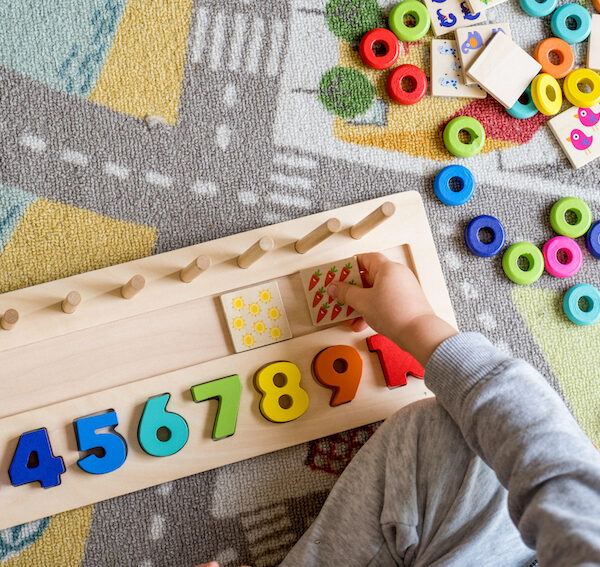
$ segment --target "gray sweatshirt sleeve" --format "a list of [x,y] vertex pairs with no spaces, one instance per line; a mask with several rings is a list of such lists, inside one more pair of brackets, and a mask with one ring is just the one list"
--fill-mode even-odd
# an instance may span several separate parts
[[457,423],[467,443],[495,472],[500,482],[508,491],[509,512],[526,545],[536,550],[541,566],[600,566],[600,455],[578,425],[558,395],[538,372],[523,360],[512,359],[497,349],[481,335],[476,333],[463,333],[447,339],[436,350],[426,367],[425,383],[436,395],[438,401]]

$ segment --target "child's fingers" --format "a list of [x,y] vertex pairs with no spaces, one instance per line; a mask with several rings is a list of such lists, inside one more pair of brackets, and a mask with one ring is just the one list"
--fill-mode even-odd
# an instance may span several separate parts
[[351,327],[354,332],[361,332],[369,327],[365,320],[361,317],[360,317],[351,321]]
[[351,285],[344,282],[339,282],[328,286],[327,293],[336,299],[343,303],[351,306],[359,311],[359,312],[364,311],[364,307],[368,299],[363,295],[369,293],[369,290],[355,285]]
[[360,267],[366,271],[366,278],[369,285],[373,285],[377,273],[381,267],[381,266],[390,261],[387,257],[380,253],[358,254],[357,259]]
[[196,567],[219,567],[219,563],[215,561],[213,561],[211,562],[199,565]]

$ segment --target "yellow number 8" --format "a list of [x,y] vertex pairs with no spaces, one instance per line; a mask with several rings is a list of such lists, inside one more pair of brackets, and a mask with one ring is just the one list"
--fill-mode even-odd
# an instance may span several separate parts
[[305,413],[309,404],[309,398],[307,392],[300,386],[301,374],[298,366],[290,362],[280,361],[268,365],[262,368],[256,373],[254,381],[256,389],[263,394],[259,406],[262,415],[268,420],[279,423],[291,421],[298,418]]

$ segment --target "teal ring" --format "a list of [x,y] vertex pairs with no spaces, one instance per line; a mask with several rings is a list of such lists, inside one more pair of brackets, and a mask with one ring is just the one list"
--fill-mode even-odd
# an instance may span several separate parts
[[[551,21],[551,30],[552,34],[570,44],[579,43],[587,39],[591,31],[591,17],[589,13],[585,8],[578,4],[565,4],[556,10],[552,16]],[[570,29],[565,22],[571,18],[576,22],[577,26],[575,29]]]
[[[571,321],[579,325],[585,326],[595,324],[600,318],[600,292],[594,285],[583,283],[575,286],[568,290],[563,299],[563,308],[566,315]],[[584,312],[579,306],[579,300],[584,297],[588,302],[590,309]]]
[[507,113],[515,118],[522,119],[526,119],[531,118],[539,112],[533,101],[531,94],[531,86],[530,84],[521,96],[527,95],[528,99],[528,104],[523,104],[518,100],[510,109],[506,109]]

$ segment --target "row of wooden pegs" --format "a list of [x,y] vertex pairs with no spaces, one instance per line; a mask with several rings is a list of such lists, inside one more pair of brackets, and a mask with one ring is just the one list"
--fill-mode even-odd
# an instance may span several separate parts
[[[295,243],[296,252],[303,254],[341,230],[341,221],[336,218],[331,218],[322,224]],[[350,228],[350,236],[355,239],[360,239],[377,226],[392,216],[395,211],[395,205],[388,201],[383,204]],[[276,246],[272,237],[264,236],[236,258],[239,268],[247,269]],[[211,257],[202,254],[180,271],[180,278],[183,282],[190,283],[208,269],[211,265]],[[146,284],[145,278],[141,274],[136,274],[125,284],[120,289],[123,298],[130,299],[143,290]],[[64,313],[73,314],[82,301],[81,294],[72,290],[61,303],[61,308]],[[0,318],[0,327],[5,330],[12,330],[19,321],[19,314],[16,309],[10,308]]]

